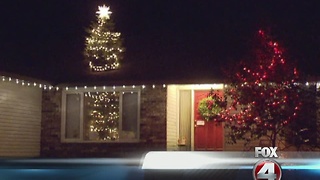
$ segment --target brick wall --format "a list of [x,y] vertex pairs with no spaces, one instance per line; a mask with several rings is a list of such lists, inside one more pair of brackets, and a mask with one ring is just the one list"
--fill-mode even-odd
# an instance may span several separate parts
[[125,157],[138,156],[148,151],[155,150],[166,150],[166,89],[161,86],[154,88],[146,86],[146,88],[141,90],[141,100],[140,123],[140,143],[61,143],[61,111],[62,91],[43,91],[42,100],[42,110],[41,133],[41,157]]

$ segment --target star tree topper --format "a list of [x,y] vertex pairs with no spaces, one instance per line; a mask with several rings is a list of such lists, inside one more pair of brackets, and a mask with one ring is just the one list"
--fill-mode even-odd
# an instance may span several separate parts
[[110,14],[112,14],[111,10],[110,12],[110,7],[108,7],[104,5],[102,6],[98,6],[99,11],[97,11],[97,14],[99,14],[99,17],[103,19],[103,18],[108,19],[110,19]]

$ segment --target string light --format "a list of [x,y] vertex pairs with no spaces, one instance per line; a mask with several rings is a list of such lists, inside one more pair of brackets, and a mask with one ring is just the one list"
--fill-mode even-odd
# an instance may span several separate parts
[[117,69],[120,67],[119,61],[122,59],[122,54],[125,50],[120,46],[122,46],[121,33],[117,32],[110,32],[111,28],[108,27],[109,23],[110,16],[112,12],[111,13],[110,8],[104,5],[98,7],[99,11],[97,11],[98,17],[98,24],[94,23],[91,32],[90,36],[86,38],[86,44],[85,53],[84,53],[90,69],[94,72],[99,72]]
[[[259,128],[259,126],[264,126],[262,128],[268,131],[290,123],[298,114],[301,106],[301,102],[299,102],[299,97],[293,93],[289,93],[290,85],[302,85],[297,82],[298,74],[296,68],[286,76],[284,78],[283,82],[278,82],[282,80],[277,73],[279,68],[285,67],[286,60],[283,56],[283,51],[277,42],[271,41],[262,30],[259,30],[259,35],[264,40],[260,42],[266,42],[266,48],[270,49],[270,59],[262,59],[257,66],[244,66],[239,73],[236,73],[236,77],[240,83],[234,84],[236,85],[231,84],[231,87],[227,89],[230,97],[233,101],[230,106],[224,110],[222,118],[233,128],[232,132],[236,136],[240,136],[248,131],[254,134],[251,128]],[[233,107],[238,107],[241,106],[236,113]],[[278,118],[280,114],[286,118]],[[308,81],[305,85],[311,85]],[[292,103],[296,106],[291,106]],[[286,105],[290,102],[289,106]],[[278,72],[283,73],[284,72],[280,71]]]
[[18,85],[31,87],[29,86],[33,85],[33,87],[37,87],[38,85],[38,87],[46,90],[47,89],[52,89],[47,87],[49,87],[52,85],[46,84],[39,84],[36,82],[34,82],[26,80],[15,78],[4,76],[2,76],[2,82],[9,82],[17,84]]
[[119,138],[118,126],[119,120],[119,93],[101,92],[96,92],[94,96],[88,91],[85,95],[85,101],[89,103],[86,104],[90,113],[90,117],[84,121],[88,121],[90,126],[89,125],[90,130],[89,134],[94,135],[89,140],[115,140]]

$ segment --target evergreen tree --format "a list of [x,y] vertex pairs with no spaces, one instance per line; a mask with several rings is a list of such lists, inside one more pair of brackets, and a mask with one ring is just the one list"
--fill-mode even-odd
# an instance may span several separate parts
[[114,24],[110,18],[111,12],[109,7],[103,6],[99,6],[99,10],[97,13],[97,17],[98,21],[92,23],[91,27],[92,28],[88,31],[89,35],[86,39],[86,45],[84,53],[86,62],[88,63],[91,71],[96,72],[106,71],[116,69],[118,69],[120,64],[119,63],[123,57],[124,48],[122,46],[122,40],[120,37],[120,33],[114,31]]
[[220,113],[220,118],[224,121],[227,128],[230,128],[230,137],[233,143],[240,139],[245,140],[248,142],[263,137],[268,137],[272,146],[276,147],[277,137],[284,135],[281,133],[288,124],[297,119],[297,114],[302,104],[299,99],[298,74],[296,69],[287,63],[283,54],[283,49],[279,46],[277,42],[272,40],[264,31],[260,30],[258,34],[258,40],[254,50],[253,59],[250,63],[243,62],[239,64],[240,69],[232,73],[232,82],[226,89],[226,94],[231,102],[229,102],[227,108]]

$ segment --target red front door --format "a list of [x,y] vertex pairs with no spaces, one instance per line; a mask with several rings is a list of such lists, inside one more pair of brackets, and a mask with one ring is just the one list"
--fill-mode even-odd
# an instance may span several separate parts
[[[200,100],[208,96],[209,90],[195,90],[194,95],[194,120],[195,126],[194,149],[200,151],[214,151],[223,150],[223,139],[224,134],[222,124],[217,122],[209,121],[202,119],[198,112],[198,107]],[[222,95],[222,91],[221,90],[216,92]]]

